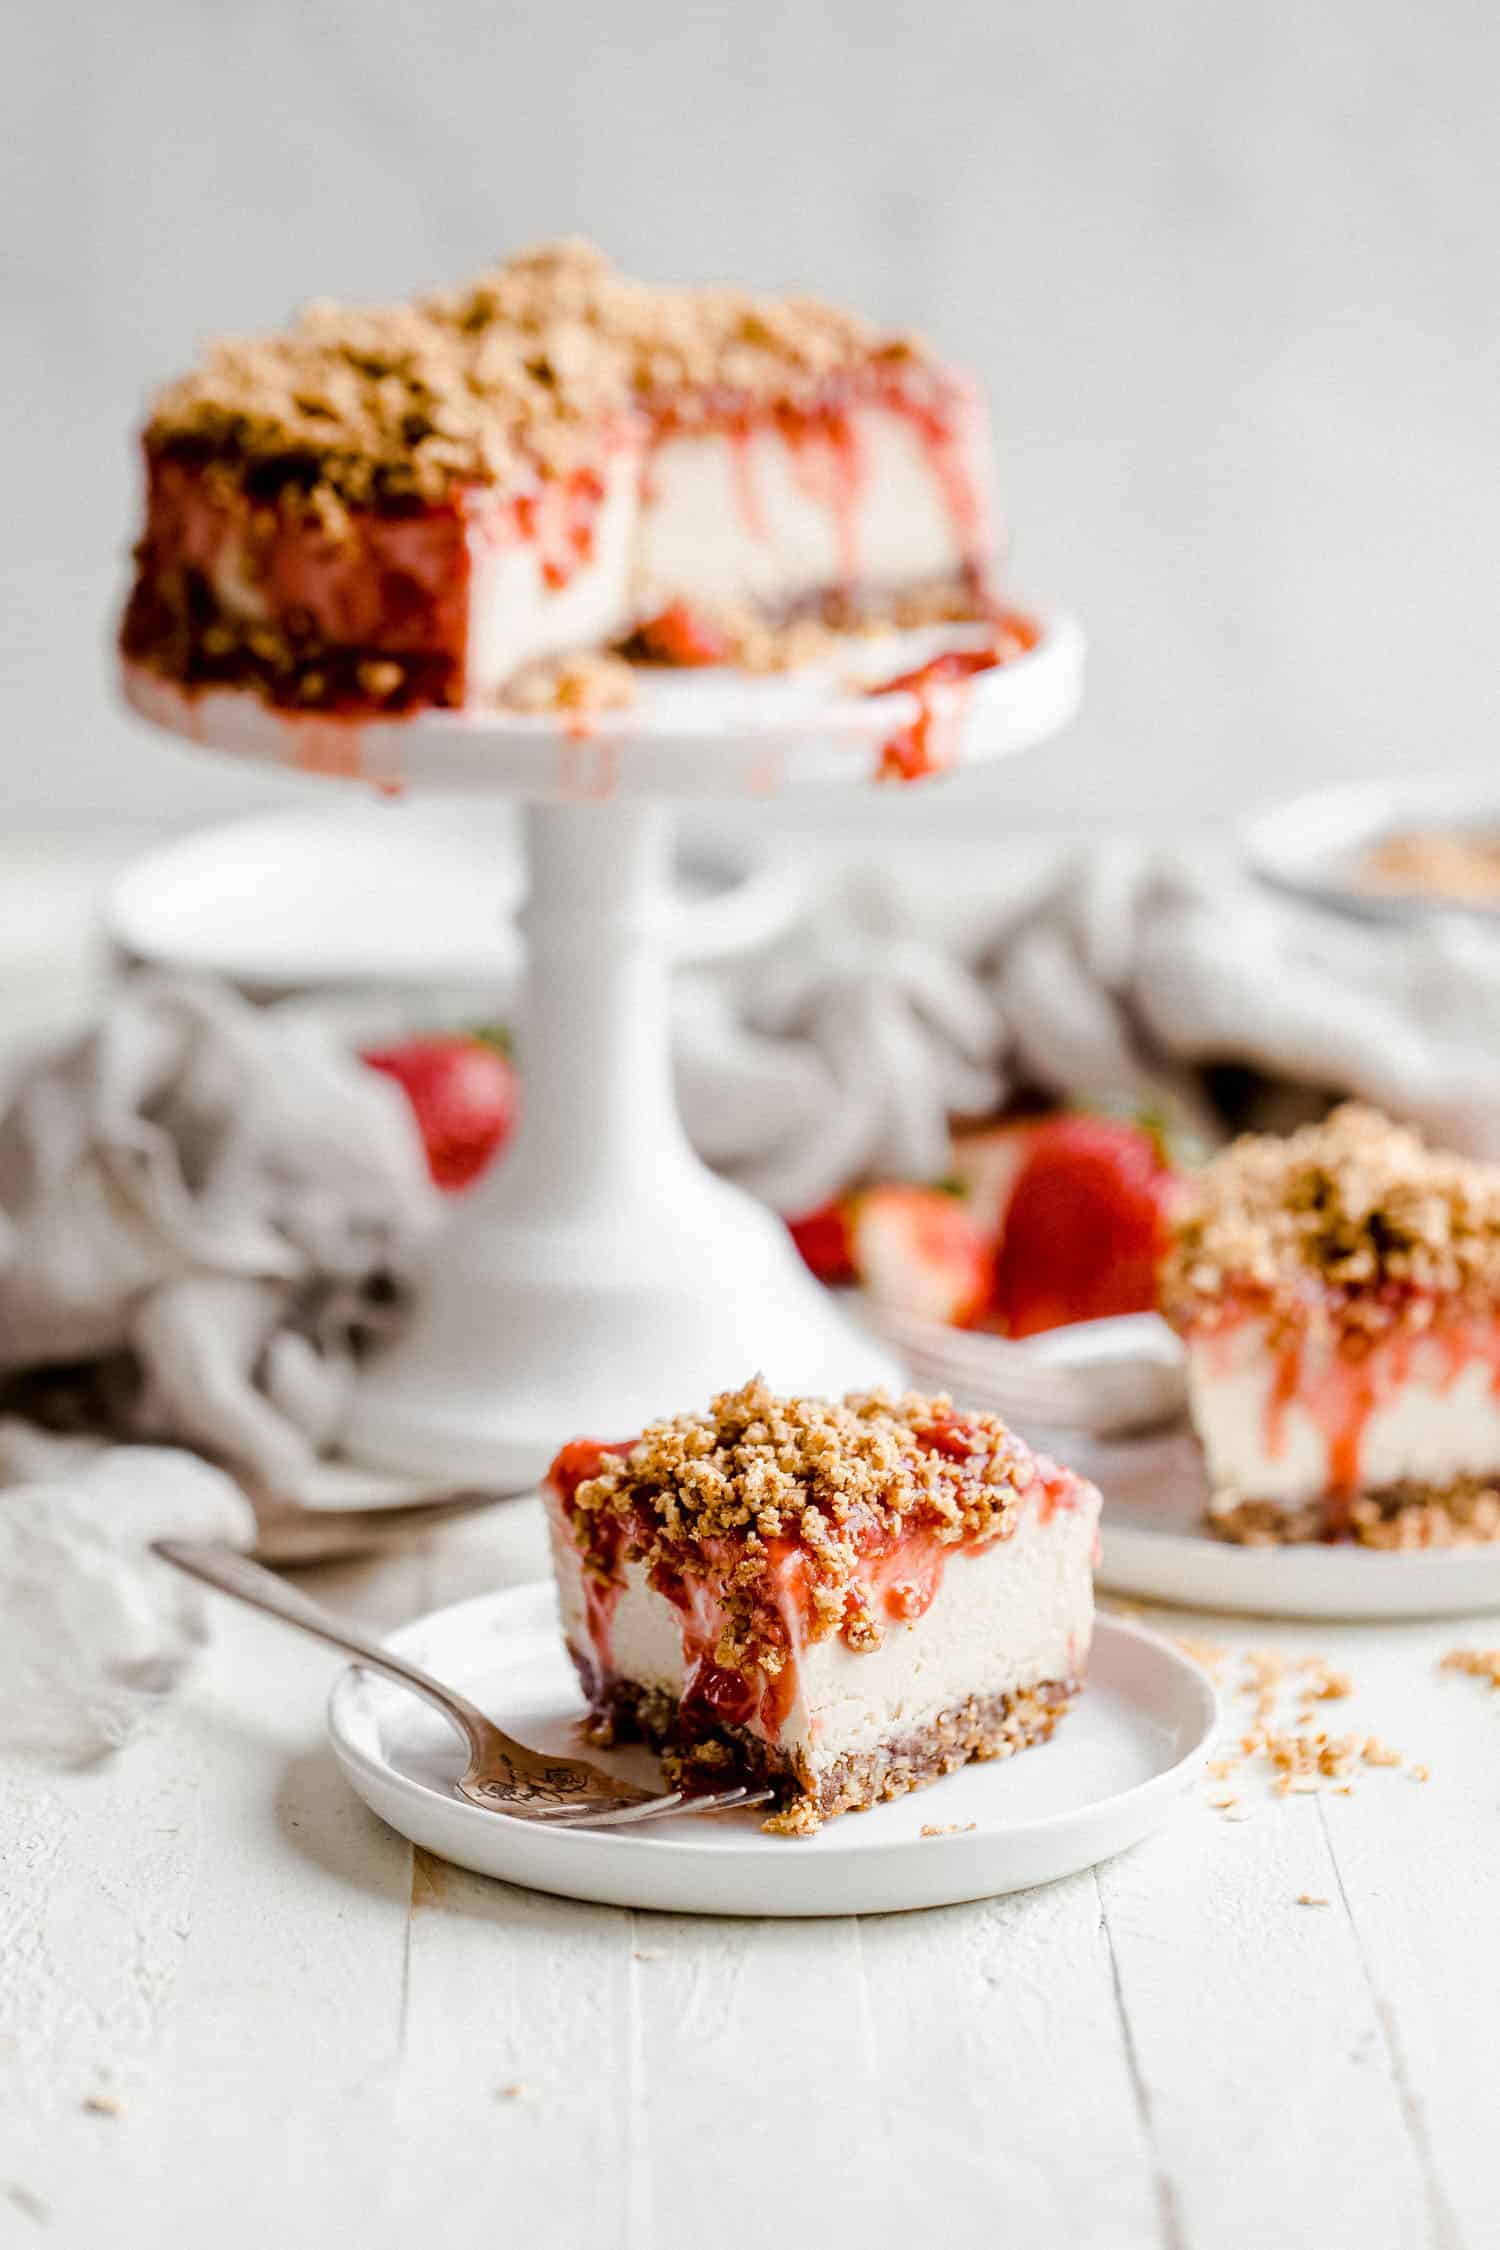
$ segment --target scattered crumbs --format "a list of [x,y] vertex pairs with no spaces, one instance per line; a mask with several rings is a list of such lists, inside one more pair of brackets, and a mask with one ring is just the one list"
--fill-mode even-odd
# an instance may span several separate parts
[[660,1960],[663,1956],[659,1950],[651,1949],[636,1949],[633,1954],[635,1961],[648,1962]]
[[1327,1897],[1305,1892],[1299,1895],[1297,1902],[1300,1906],[1317,1908],[1328,1906],[1330,1902]]
[[522,2081],[512,2081],[496,2089],[496,2099],[511,2102],[519,2100],[524,2096],[526,2089]]
[[1472,1649],[1458,1648],[1447,1653],[1441,1660],[1439,1669],[1464,1674],[1485,1680],[1493,1689],[1500,1689],[1500,1648],[1486,1649]]
[[123,2114],[123,2105],[115,2095],[105,2092],[96,2092],[86,2097],[82,2105],[85,2111],[92,2114],[111,2117],[117,2117]]
[[[1352,1794],[1352,1776],[1367,1767],[1404,1768],[1411,1778],[1428,1778],[1428,1768],[1407,1762],[1403,1754],[1373,1735],[1329,1732],[1320,1721],[1320,1707],[1348,1698],[1354,1691],[1351,1676],[1319,1653],[1296,1654],[1279,1648],[1252,1648],[1238,1652],[1220,1651],[1215,1667],[1224,1691],[1243,1709],[1242,1731],[1205,1766],[1207,1779],[1222,1784],[1238,1778],[1246,1767],[1262,1772],[1273,1796],[1284,1798],[1323,1792]],[[1208,1796],[1209,1806],[1227,1818],[1242,1817],[1234,1791],[1222,1788]],[[1202,1662],[1210,1662],[1214,1646],[1179,1639],[1177,1645]],[[1489,1677],[1488,1662],[1467,1662],[1470,1652],[1454,1652],[1461,1660],[1451,1668],[1480,1670]],[[1495,1671],[1500,1674],[1500,1651],[1494,1651]]]
[[920,1835],[925,1838],[973,1832],[977,1824],[971,1821],[967,1823],[925,1824],[920,1828]]
[[1167,1637],[1178,1650],[1217,1678],[1231,1653],[1225,1646],[1196,1636],[1175,1634]]
[[1365,1739],[1361,1755],[1366,1764],[1385,1767],[1398,1767],[1404,1763],[1402,1754],[1373,1736]]
[[1409,1778],[1416,1782],[1425,1783],[1430,1779],[1430,1769],[1424,1764],[1414,1764],[1408,1770]]

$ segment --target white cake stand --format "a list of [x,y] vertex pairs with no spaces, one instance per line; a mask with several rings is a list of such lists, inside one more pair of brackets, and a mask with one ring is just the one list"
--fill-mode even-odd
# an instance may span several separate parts
[[[915,695],[855,693],[850,676],[889,679],[965,636],[951,628],[854,644],[837,664],[764,679],[726,672],[649,675],[637,704],[575,733],[554,717],[503,712],[434,714],[383,723],[290,717],[239,691],[186,694],[137,669],[126,672],[125,695],[142,717],[204,746],[401,790],[505,791],[524,798],[530,882],[523,922],[529,956],[520,1024],[525,1104],[514,1147],[493,1175],[457,1202],[429,1258],[411,1327],[365,1376],[345,1448],[357,1460],[381,1468],[518,1486],[535,1480],[560,1442],[574,1434],[627,1435],[652,1416],[693,1407],[760,1370],[776,1388],[823,1393],[900,1378],[880,1344],[853,1326],[802,1266],[778,1218],[710,1173],[687,1144],[671,1081],[665,907],[669,799],[763,797],[808,785],[871,783],[886,743],[919,715]],[[1049,616],[1033,652],[935,696],[934,750],[945,768],[1001,756],[1041,742],[1072,718],[1081,695],[1083,636],[1068,618]]]

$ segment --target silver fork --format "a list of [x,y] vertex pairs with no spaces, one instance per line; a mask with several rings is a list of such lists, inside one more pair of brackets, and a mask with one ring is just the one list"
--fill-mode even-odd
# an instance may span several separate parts
[[618,1779],[581,1760],[565,1759],[530,1749],[506,1733],[464,1697],[231,1547],[218,1543],[166,1539],[156,1542],[153,1552],[198,1580],[322,1639],[369,1668],[422,1696],[455,1726],[467,1743],[470,1762],[455,1787],[466,1800],[490,1812],[557,1825],[622,1826],[674,1814],[703,1813],[771,1803],[773,1791],[745,1786],[702,1792],[676,1790],[655,1794]]

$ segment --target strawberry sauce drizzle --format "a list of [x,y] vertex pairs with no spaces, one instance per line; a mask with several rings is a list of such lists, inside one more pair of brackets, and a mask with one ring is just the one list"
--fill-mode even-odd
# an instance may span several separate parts
[[[1333,1342],[1325,1351],[1313,1351],[1305,1325],[1294,1329],[1272,1354],[1271,1376],[1262,1410],[1262,1438],[1268,1459],[1281,1459],[1287,1446],[1289,1413],[1295,1407],[1311,1421],[1326,1445],[1328,1536],[1335,1537],[1347,1529],[1352,1502],[1366,1487],[1365,1456],[1370,1424],[1415,1378],[1448,1394],[1472,1365],[1486,1368],[1491,1395],[1500,1401],[1500,1329],[1490,1322],[1462,1320],[1428,1326],[1398,1326],[1352,1353]],[[1222,1318],[1197,1339],[1209,1346],[1213,1371],[1221,1377],[1233,1374],[1233,1339],[1256,1317],[1253,1311]]]
[[977,675],[1000,667],[1035,648],[1040,636],[1036,623],[1018,612],[1004,612],[997,620],[992,638],[980,645],[942,651],[914,669],[875,684],[865,691],[870,697],[898,693],[913,694],[918,706],[917,717],[890,737],[881,749],[876,778],[885,781],[911,782],[945,771],[956,761],[972,681]]
[[768,542],[770,535],[754,463],[755,428],[750,419],[746,417],[735,421],[729,428],[730,470],[739,517],[749,536],[762,543]]

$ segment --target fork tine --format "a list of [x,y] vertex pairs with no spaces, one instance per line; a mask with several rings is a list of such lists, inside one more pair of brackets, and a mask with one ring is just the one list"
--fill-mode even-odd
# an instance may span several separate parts
[[677,1792],[639,1804],[604,1812],[565,1808],[550,1817],[550,1825],[592,1827],[632,1825],[680,1813],[685,1815],[752,1807],[773,1802],[774,1791],[768,1788],[753,1789],[744,1785],[727,1790],[699,1795]]

